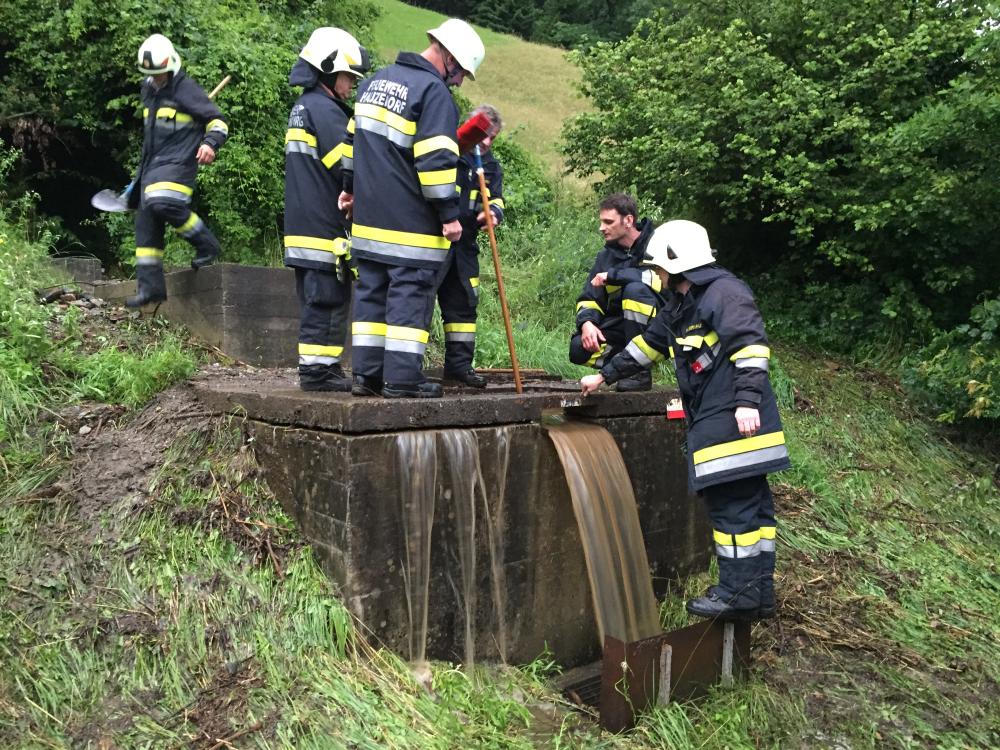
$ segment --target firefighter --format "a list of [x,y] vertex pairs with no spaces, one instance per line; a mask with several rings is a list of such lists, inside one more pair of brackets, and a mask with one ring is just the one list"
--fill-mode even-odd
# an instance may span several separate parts
[[[437,293],[442,316],[445,337],[444,379],[473,388],[485,388],[486,378],[476,373],[473,367],[479,287],[479,248],[476,237],[486,221],[476,168],[474,155],[470,153],[459,157],[457,182],[460,193],[460,210],[459,219],[462,226],[462,238],[452,244],[452,250],[442,269],[444,274]],[[474,109],[471,115],[483,114],[490,123],[488,135],[479,145],[488,195],[488,204],[493,216],[494,226],[502,222],[504,213],[502,168],[490,149],[492,142],[502,128],[502,120],[498,111],[487,103]]]
[[749,287],[730,272],[715,263],[706,230],[692,221],[670,221],[657,229],[648,245],[646,263],[653,267],[672,296],[644,334],[637,336],[596,374],[581,379],[584,394],[638,372],[669,354],[673,359],[688,426],[687,451],[690,485],[705,498],[711,521],[719,570],[719,583],[702,596],[688,602],[688,611],[694,615],[727,619],[765,618],[774,616],[775,519],[773,501],[766,474],[789,468],[790,464],[775,397],[768,378],[770,351],[761,316]]
[[137,294],[126,299],[126,306],[135,307],[164,301],[167,295],[162,263],[165,226],[170,224],[177,233],[195,247],[196,255],[190,266],[196,270],[213,263],[221,252],[218,240],[200,217],[190,207],[199,165],[211,164],[228,136],[228,126],[220,111],[200,86],[181,71],[181,60],[169,39],[160,34],[153,34],[144,41],[138,51],[138,69],[148,75],[141,88],[144,122],[144,135],[141,160],[134,187],[129,194],[129,207],[137,209],[135,216]]
[[359,85],[353,122],[349,128],[348,143],[353,149],[353,163],[344,167],[344,191],[341,196],[342,206],[353,211],[352,250],[359,274],[354,297],[352,333],[353,394],[361,396],[382,395],[387,398],[441,396],[441,384],[427,382],[422,370],[439,271],[448,258],[451,244],[462,237],[456,188],[458,149],[456,141],[458,113],[448,87],[460,85],[466,76],[473,78],[486,53],[478,34],[462,20],[449,19],[428,33],[430,44],[421,54],[401,52],[396,61]]
[[[598,254],[577,302],[576,311],[576,329],[570,340],[569,358],[572,363],[599,369],[626,346],[628,342],[643,332],[655,316],[660,302],[660,281],[653,270],[639,267],[653,230],[652,222],[648,219],[639,220],[636,201],[629,195],[618,193],[607,196],[599,205],[600,232],[606,244]],[[616,387],[617,391],[646,391],[652,389],[651,371],[641,369],[635,375],[619,380]]]
[[284,233],[285,265],[294,268],[301,315],[298,344],[299,387],[309,391],[349,391],[352,385],[339,364],[345,343],[351,278],[347,220],[338,204],[342,181],[341,169],[345,157],[351,156],[344,142],[352,110],[347,101],[357,82],[368,69],[368,53],[348,31],[325,26],[314,30],[290,73],[289,83],[304,90],[290,112],[285,140],[285,196]]

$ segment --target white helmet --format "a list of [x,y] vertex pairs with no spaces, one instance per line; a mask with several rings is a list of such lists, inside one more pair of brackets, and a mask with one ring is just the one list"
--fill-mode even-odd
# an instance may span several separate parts
[[686,220],[671,220],[656,228],[648,243],[642,264],[660,267],[670,274],[677,274],[715,262],[715,254],[710,246],[707,232],[704,227],[694,222]]
[[347,72],[360,79],[368,70],[370,65],[368,52],[351,34],[341,29],[332,27],[319,27],[313,31],[308,41],[299,56],[322,73]]
[[451,18],[445,21],[438,27],[427,31],[428,36],[442,45],[455,59],[472,80],[475,80],[475,74],[485,56],[485,48],[477,32],[467,23],[459,19]]
[[181,61],[179,56],[170,40],[163,35],[158,33],[150,36],[142,43],[138,51],[137,59],[139,71],[151,75],[166,73],[177,73],[181,67]]

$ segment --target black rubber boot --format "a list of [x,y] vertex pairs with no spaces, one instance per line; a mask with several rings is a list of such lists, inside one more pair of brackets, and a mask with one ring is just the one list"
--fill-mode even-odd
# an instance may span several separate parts
[[363,397],[381,397],[383,394],[382,381],[359,375],[354,375],[351,391],[352,395]]
[[652,379],[650,370],[643,370],[638,374],[628,378],[624,378],[616,383],[616,392],[632,392],[649,391],[652,387]]
[[449,384],[458,384],[468,387],[481,389],[486,387],[487,383],[487,379],[483,376],[477,373],[474,368],[470,368],[466,371],[461,373],[456,373],[444,372],[444,380],[449,381]]
[[136,281],[137,291],[136,295],[126,298],[125,305],[130,308],[139,308],[149,304],[159,304],[167,299],[165,278],[162,266],[158,265],[139,265],[136,269]]
[[436,383],[426,382],[414,385],[397,385],[386,383],[381,394],[387,399],[400,398],[440,398],[443,392],[441,384]]
[[701,617],[725,620],[750,620],[758,618],[758,608],[746,609],[738,609],[728,604],[714,589],[710,589],[706,595],[689,601],[686,606],[688,612],[693,615]]
[[352,381],[347,378],[339,364],[330,365],[308,365],[299,367],[300,388],[304,391],[346,392],[352,390]]

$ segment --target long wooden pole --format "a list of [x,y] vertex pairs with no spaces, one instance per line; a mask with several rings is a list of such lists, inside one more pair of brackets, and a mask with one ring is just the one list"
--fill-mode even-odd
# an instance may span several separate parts
[[232,77],[232,74],[227,74],[219,83],[208,95],[208,99],[213,99],[230,81]]
[[516,393],[523,394],[523,388],[518,360],[516,354],[509,311],[501,269],[493,221],[493,215],[489,205],[488,192],[482,165],[479,146],[475,147],[477,171],[480,192],[492,254],[497,283],[515,384]]

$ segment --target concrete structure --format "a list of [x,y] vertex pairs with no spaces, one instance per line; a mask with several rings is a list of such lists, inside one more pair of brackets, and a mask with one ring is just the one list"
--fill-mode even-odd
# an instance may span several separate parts
[[[160,306],[157,314],[185,326],[200,340],[219,349],[234,359],[259,367],[296,366],[299,313],[294,273],[291,269],[258,267],[224,263],[196,271],[188,269],[166,273],[168,300]],[[123,303],[125,298],[135,294],[135,280],[95,283],[92,293],[109,301]],[[349,340],[344,363],[349,366]]]
[[[632,394],[599,393],[582,403],[576,383],[529,382],[525,394],[515,394],[511,385],[491,385],[485,393],[449,392],[440,400],[357,399],[343,394],[299,392],[292,377],[262,373],[229,378],[211,378],[194,384],[200,400],[211,410],[245,416],[269,485],[312,544],[323,567],[338,584],[345,601],[366,628],[387,646],[409,657],[410,618],[403,576],[406,541],[403,530],[398,437],[406,430],[469,429],[478,448],[485,497],[478,503],[475,540],[477,595],[472,617],[476,659],[527,662],[549,647],[563,666],[572,666],[597,659],[600,653],[585,562],[567,484],[557,455],[542,423],[543,414],[560,413],[567,417],[593,420],[608,429],[620,448],[632,480],[657,595],[662,597],[670,580],[708,567],[711,537],[700,502],[688,494],[681,425],[664,419],[669,390]],[[463,660],[464,620],[455,501],[462,489],[453,486],[448,460],[438,438],[434,468],[437,488],[432,540],[427,657]]]

